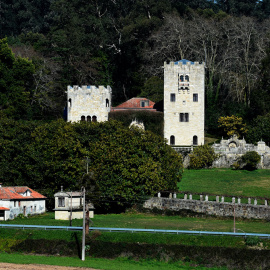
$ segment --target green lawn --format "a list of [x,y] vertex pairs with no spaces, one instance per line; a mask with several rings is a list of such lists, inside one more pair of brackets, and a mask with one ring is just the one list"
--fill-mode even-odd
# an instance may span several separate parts
[[[228,219],[223,219],[211,217],[203,218],[172,216],[155,215],[151,214],[129,213],[125,213],[121,214],[94,215],[92,227],[107,227],[130,228],[162,229],[189,230],[216,231],[220,231],[233,232],[233,219],[227,218]],[[39,216],[35,216],[24,219],[18,219],[2,222],[0,223],[19,224],[54,225],[65,226],[69,226],[69,221],[54,220],[54,212],[49,212]],[[266,221],[256,220],[244,220],[236,219],[236,227],[239,231],[259,233],[270,233],[270,223]],[[82,226],[82,220],[73,220],[73,226]]]
[[113,260],[97,258],[89,258],[87,257],[85,261],[81,261],[80,259],[71,257],[42,256],[32,255],[18,254],[14,254],[0,253],[0,262],[10,263],[29,264],[36,264],[57,265],[61,266],[82,267],[90,267],[98,269],[109,270],[122,270],[126,269],[133,270],[146,270],[150,269],[169,270],[190,270],[194,269],[199,270],[204,270],[208,269],[217,270],[224,270],[227,268],[213,268],[194,266],[190,263],[177,262],[173,263],[160,262],[155,260],[146,260],[138,261],[130,260],[126,258],[121,258]]
[[202,192],[207,193],[221,195],[229,195],[259,197],[265,197],[270,198],[270,170],[260,170],[250,171],[240,170],[222,169],[188,170],[186,169],[184,172],[182,181],[178,185],[180,191],[189,191],[198,193]]

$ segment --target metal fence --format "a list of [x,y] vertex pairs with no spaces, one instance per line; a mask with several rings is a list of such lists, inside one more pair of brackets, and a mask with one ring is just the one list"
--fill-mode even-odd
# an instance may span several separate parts
[[[247,233],[243,232],[240,233],[236,232],[237,233],[229,232],[222,232],[202,231],[198,231],[176,230],[172,230],[152,229],[148,229],[126,228],[115,228],[95,227],[90,227],[89,230],[92,231],[96,230],[110,232],[136,233],[140,232],[149,233],[178,234],[201,235],[208,235],[225,236],[246,237],[250,237],[250,236],[254,237],[265,238],[270,239],[270,234]],[[56,230],[77,231],[81,231],[83,227],[61,226],[55,226],[33,225],[28,225],[6,224],[0,224],[0,228],[26,229],[30,229],[51,230]]]

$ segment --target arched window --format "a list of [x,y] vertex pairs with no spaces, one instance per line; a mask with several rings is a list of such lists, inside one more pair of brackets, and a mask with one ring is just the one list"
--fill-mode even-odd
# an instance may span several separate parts
[[180,77],[180,82],[184,82],[184,76],[182,74]]
[[193,145],[198,145],[198,138],[195,134],[195,136],[193,136]]
[[81,121],[85,121],[85,116],[81,116]]
[[68,107],[71,107],[72,103],[71,97],[68,101]]
[[106,107],[109,107],[109,99],[106,99]]
[[87,118],[87,122],[91,122],[91,116],[88,115]]
[[189,82],[189,76],[187,75],[185,75],[185,81],[188,82]]
[[172,135],[170,137],[170,145],[175,145],[175,137],[176,136]]
[[92,117],[92,122],[97,122],[97,117],[95,116]]

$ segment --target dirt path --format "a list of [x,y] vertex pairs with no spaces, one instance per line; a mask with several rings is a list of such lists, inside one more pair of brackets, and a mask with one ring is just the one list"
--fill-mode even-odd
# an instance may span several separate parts
[[20,270],[37,270],[35,269],[42,270],[96,270],[98,269],[88,268],[74,267],[56,266],[48,265],[30,264],[18,264],[4,263],[0,263],[0,270],[8,270],[6,269],[13,270],[11,269]]

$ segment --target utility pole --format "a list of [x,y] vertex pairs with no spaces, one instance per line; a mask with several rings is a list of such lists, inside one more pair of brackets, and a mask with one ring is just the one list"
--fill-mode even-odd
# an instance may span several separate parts
[[83,228],[82,243],[82,261],[85,261],[85,187],[83,187]]
[[71,192],[71,200],[70,213],[70,226],[72,226],[72,190]]
[[236,232],[235,223],[235,200],[234,203],[234,234]]

